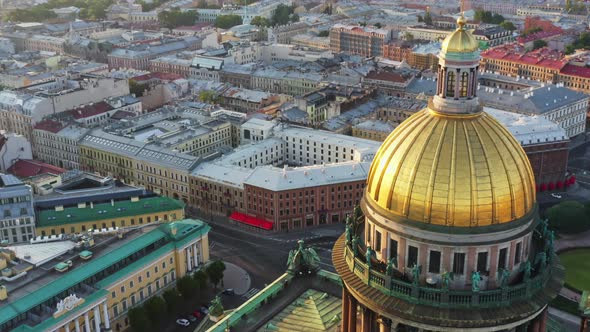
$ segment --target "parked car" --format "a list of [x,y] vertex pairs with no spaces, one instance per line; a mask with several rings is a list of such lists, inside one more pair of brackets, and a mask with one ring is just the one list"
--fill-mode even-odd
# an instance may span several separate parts
[[205,306],[201,306],[200,311],[201,313],[205,315],[209,314],[209,311],[207,307]]
[[176,320],[176,323],[181,326],[185,326],[185,327],[190,325],[190,323],[187,319],[181,318]]
[[558,199],[561,199],[562,197],[561,195],[554,193],[552,193],[551,196]]
[[187,319],[192,323],[196,322],[198,319],[198,318],[191,314],[192,315],[187,315]]
[[227,295],[231,295],[231,296],[235,295],[235,293],[234,289],[230,288],[226,289],[222,292],[222,294]]
[[195,310],[192,314],[192,316],[198,319],[200,319],[204,316],[203,315],[199,310]]

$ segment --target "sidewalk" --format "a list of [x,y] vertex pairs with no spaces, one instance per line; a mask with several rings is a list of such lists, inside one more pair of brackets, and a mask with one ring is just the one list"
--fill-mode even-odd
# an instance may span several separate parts
[[250,289],[251,283],[250,275],[243,269],[235,264],[224,261],[226,268],[224,272],[223,283],[223,287],[233,289],[236,295],[243,295]]

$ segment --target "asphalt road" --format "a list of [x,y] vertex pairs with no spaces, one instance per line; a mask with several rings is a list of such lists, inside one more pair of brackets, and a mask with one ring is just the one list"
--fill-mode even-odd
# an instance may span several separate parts
[[[320,264],[322,269],[334,272],[334,268],[331,259],[331,250],[340,232],[338,227],[328,235],[314,235],[313,230],[299,233],[272,234],[268,233],[253,233],[231,225],[222,225],[212,222],[209,237],[211,259],[220,259],[235,264],[248,272],[251,280],[251,290],[243,296],[223,296],[222,299],[225,309],[236,308],[286,271],[286,265],[289,251],[296,248],[298,239],[305,238],[305,244],[315,248],[321,260]],[[192,331],[196,326],[183,327],[177,326],[173,320],[166,331]]]

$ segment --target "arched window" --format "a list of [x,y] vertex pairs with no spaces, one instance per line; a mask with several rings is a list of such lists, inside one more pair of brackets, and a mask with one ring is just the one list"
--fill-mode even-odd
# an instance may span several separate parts
[[461,75],[460,88],[460,97],[467,97],[469,80],[468,79],[469,74],[467,72],[463,72]]
[[447,88],[446,95],[449,97],[454,97],[455,95],[455,72],[451,71],[448,73],[447,80]]

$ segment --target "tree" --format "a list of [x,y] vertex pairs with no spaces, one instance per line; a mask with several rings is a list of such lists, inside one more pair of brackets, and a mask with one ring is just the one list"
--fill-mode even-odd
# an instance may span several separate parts
[[535,40],[533,43],[533,50],[534,50],[547,46],[547,42],[545,40],[539,39],[540,40]]
[[432,17],[430,11],[426,11],[423,19],[425,24],[430,25],[434,24],[433,23]]
[[134,96],[139,97],[143,96],[144,93],[148,86],[147,84],[141,84],[134,80],[129,80],[129,85],[130,93],[136,95]]
[[173,288],[168,290],[164,292],[162,296],[166,303],[167,308],[169,313],[175,313],[179,309],[180,303],[180,296],[177,289]]
[[165,316],[166,311],[167,311],[166,307],[166,303],[163,298],[159,296],[155,296],[146,301],[144,307],[146,312],[149,319],[154,326],[159,327],[162,323]]
[[192,276],[187,275],[177,280],[177,288],[181,295],[185,300],[188,300],[194,297],[198,289],[198,284],[196,280],[191,277]]
[[219,283],[223,278],[225,267],[226,269],[224,262],[220,260],[216,260],[207,266],[206,271],[210,281],[214,286],[216,288]]
[[269,27],[271,24],[270,19],[269,21],[266,17],[256,16],[251,20],[251,24],[260,27]]
[[231,15],[221,15],[216,18],[215,23],[215,27],[224,29],[228,29],[232,27],[237,25],[241,25],[243,22],[241,16],[233,14],[229,14]]
[[129,323],[134,332],[139,332],[150,331],[151,329],[150,320],[148,315],[146,311],[142,305],[137,307],[131,308],[128,312]]
[[422,15],[417,15],[417,21],[420,22],[424,22],[424,19]]
[[414,36],[410,32],[406,32],[403,39],[407,41],[411,41],[414,40]]
[[293,7],[282,4],[279,4],[281,5],[278,5],[274,12],[272,17],[271,18],[271,22],[273,26],[282,25],[288,24],[290,20],[290,16],[293,12]]
[[516,26],[510,21],[506,21],[506,20],[499,24],[499,25],[505,29],[505,30],[512,31],[516,30]]
[[565,201],[551,207],[545,212],[545,216],[548,218],[550,227],[561,233],[580,233],[589,229],[590,229],[590,218],[588,218],[586,207],[582,204],[576,201]]
[[299,22],[300,18],[298,14],[292,14],[290,18],[290,22],[295,23],[295,22]]
[[216,92],[209,90],[204,90],[199,92],[199,100],[203,102],[211,104],[215,104],[219,102],[220,98],[217,94]]
[[196,282],[199,290],[204,290],[207,286],[208,277],[206,273],[204,271],[200,270],[199,270],[193,274],[193,278]]
[[366,21],[362,21],[358,23],[360,25],[358,26],[366,27],[367,26],[367,22]]
[[319,31],[318,36],[321,37],[328,37],[329,35],[329,30],[321,30],[323,31]]
[[383,28],[382,27],[382,24],[378,22],[374,24],[375,27],[379,29]]
[[171,10],[161,11],[158,15],[158,19],[161,25],[162,26],[169,29],[173,29],[180,26],[186,26],[193,25],[198,17],[198,13],[194,10],[188,11],[181,11],[177,6]]

